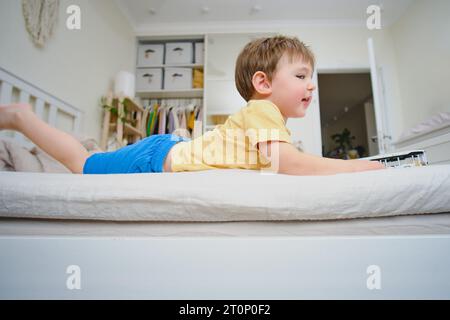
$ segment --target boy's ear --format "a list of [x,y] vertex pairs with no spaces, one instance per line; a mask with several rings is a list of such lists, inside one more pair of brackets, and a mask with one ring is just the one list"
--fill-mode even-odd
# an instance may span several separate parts
[[272,91],[271,88],[271,84],[266,74],[265,73],[261,71],[256,71],[258,72],[255,72],[252,78],[252,83],[254,88],[256,92],[262,95],[270,95]]

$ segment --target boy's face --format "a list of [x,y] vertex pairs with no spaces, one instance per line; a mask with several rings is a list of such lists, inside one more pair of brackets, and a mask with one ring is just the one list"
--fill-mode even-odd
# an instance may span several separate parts
[[311,65],[298,58],[290,62],[288,57],[285,54],[280,60],[271,82],[271,94],[267,99],[271,101],[278,107],[285,118],[293,118],[304,117],[312,99],[312,94],[316,87],[315,86],[312,81],[312,70]]

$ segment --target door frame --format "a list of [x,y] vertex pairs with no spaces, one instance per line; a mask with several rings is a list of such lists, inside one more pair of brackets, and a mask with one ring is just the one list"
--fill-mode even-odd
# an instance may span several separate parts
[[[379,154],[383,154],[388,152],[392,149],[391,138],[391,131],[390,124],[387,118],[386,109],[387,102],[384,90],[384,79],[383,68],[376,61],[373,40],[368,38],[369,65],[342,65],[319,67],[317,69],[316,74],[345,73],[369,73],[371,78],[373,101],[373,106],[375,114],[375,123],[377,130],[378,146]],[[320,112],[319,89],[317,78],[314,81],[317,87],[317,107],[318,113],[315,125],[321,132],[320,119]],[[320,141],[320,147],[322,142],[321,135],[319,133]],[[317,145],[318,141],[315,142]]]
[[380,154],[384,154],[388,152],[392,149],[391,142],[391,130],[386,112],[387,108],[387,104],[385,92],[384,74],[382,66],[377,63],[374,40],[371,37],[367,39],[367,45],[369,58],[370,72],[372,85],[373,99],[373,105],[375,113],[377,133],[377,140],[379,152]]
[[[338,66],[318,67],[314,74],[314,82],[316,86],[316,95],[317,103],[316,113],[314,116],[315,121],[314,126],[316,133],[314,136],[317,137],[315,142],[316,146],[320,146],[320,155],[323,156],[322,151],[322,143],[320,109],[320,100],[319,95],[320,89],[318,83],[318,74],[350,74],[367,73],[371,75],[371,71],[369,66],[352,65],[346,65],[342,67]],[[373,94],[373,87],[372,92]]]

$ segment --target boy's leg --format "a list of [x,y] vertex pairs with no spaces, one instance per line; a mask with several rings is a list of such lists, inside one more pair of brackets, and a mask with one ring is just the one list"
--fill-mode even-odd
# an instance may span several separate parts
[[74,173],[82,173],[85,161],[89,156],[89,154],[82,144],[77,141],[74,137],[49,125],[37,117],[32,110],[32,107],[28,104],[13,104],[9,105],[0,105],[0,129],[9,129],[18,131],[22,133],[39,147]]

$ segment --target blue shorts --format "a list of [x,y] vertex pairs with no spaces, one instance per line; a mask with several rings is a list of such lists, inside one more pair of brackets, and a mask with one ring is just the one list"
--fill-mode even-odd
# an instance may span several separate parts
[[83,174],[110,174],[133,173],[156,172],[163,172],[163,167],[166,156],[172,147],[177,143],[183,141],[189,141],[190,139],[171,134],[156,134],[143,139],[133,144],[124,147],[112,152],[96,153],[87,158],[83,168]]

